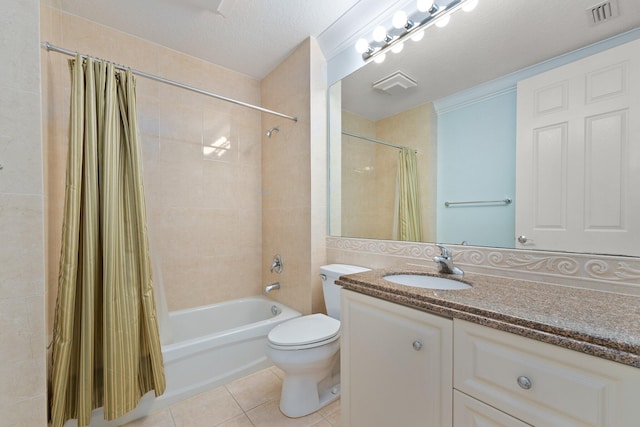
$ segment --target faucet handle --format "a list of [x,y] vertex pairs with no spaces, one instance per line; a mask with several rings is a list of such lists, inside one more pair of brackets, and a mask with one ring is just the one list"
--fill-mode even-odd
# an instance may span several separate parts
[[445,246],[440,244],[436,244],[437,247],[440,248],[441,254],[441,256],[448,258],[451,258],[452,254],[452,250]]

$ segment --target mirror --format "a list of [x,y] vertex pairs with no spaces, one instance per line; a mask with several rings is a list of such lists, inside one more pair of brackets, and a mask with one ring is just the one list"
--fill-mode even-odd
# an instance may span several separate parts
[[[428,27],[421,42],[406,41],[402,53],[387,53],[385,62],[366,64],[330,88],[330,233],[334,236],[395,240],[394,227],[398,149],[383,143],[417,149],[417,170],[419,175],[422,236],[418,241],[511,248],[528,247],[517,240],[518,234],[515,228],[516,196],[516,83],[521,80],[627,42],[640,38],[640,3],[630,0],[617,0],[613,9],[617,16],[595,25],[587,12],[593,4],[591,0],[580,0],[571,2],[515,0],[481,0],[476,9],[469,13],[457,11],[446,28]],[[574,252],[600,252],[589,248],[578,248]],[[552,246],[531,249],[562,250]]]

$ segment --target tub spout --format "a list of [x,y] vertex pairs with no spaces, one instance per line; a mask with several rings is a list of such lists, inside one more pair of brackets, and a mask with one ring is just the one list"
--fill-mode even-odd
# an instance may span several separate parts
[[265,293],[268,294],[272,291],[275,290],[280,289],[280,284],[279,282],[275,282],[275,283],[270,284],[265,287]]

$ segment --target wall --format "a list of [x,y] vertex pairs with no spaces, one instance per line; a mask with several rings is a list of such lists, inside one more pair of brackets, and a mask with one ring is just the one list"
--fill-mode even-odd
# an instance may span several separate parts
[[[278,124],[281,130],[270,138],[263,136],[262,169],[262,228],[263,232],[262,251],[263,285],[277,281],[281,283],[281,289],[270,295],[304,313],[324,311],[319,267],[326,261],[325,245],[327,214],[326,135],[326,78],[325,61],[315,39],[310,38],[297,47],[295,51],[268,75],[262,80],[262,101],[264,107],[297,116],[297,122],[263,114],[264,130]],[[270,273],[269,267],[275,254],[280,254],[284,262],[283,274]]]
[[[144,175],[150,238],[154,264],[162,266],[153,273],[156,285],[162,278],[170,310],[192,307],[261,293],[261,116],[259,112],[147,79],[138,76],[136,86],[139,125],[143,148]],[[260,81],[63,12],[54,6],[42,7],[42,38],[56,45],[106,59],[173,80],[253,104],[260,104]],[[56,295],[66,160],[69,86],[68,56],[44,51],[43,56],[43,84],[46,157],[47,204],[47,280],[49,291],[49,317],[51,322]]]
[[[342,171],[341,228],[340,235],[354,237],[381,239],[392,239],[394,234],[395,199],[398,150],[394,148],[346,135],[342,135],[342,152],[341,167]],[[435,191],[437,170],[436,163],[436,116],[432,103],[427,103],[375,122],[346,111],[342,112],[342,125],[344,129],[354,133],[412,148],[418,149],[417,163],[420,186],[421,214],[423,229],[423,241],[435,241],[436,225],[436,195]],[[333,236],[338,234],[332,230]]]
[[37,0],[0,2],[0,92],[0,165],[0,267],[0,407],[0,426],[46,426],[45,334],[44,239],[44,224],[42,170],[42,159],[39,45],[39,4]]
[[515,247],[515,203],[506,206],[501,204],[444,207],[445,201],[499,200],[508,197],[515,199],[516,101],[516,92],[512,90],[482,99],[438,114],[438,140],[437,233],[438,241],[459,244],[465,241],[471,245],[502,247]]
[[[437,184],[437,143],[438,139],[437,128],[437,117],[432,103],[425,103],[392,116],[376,121],[376,134],[379,139],[418,150],[417,163],[419,182],[421,217],[423,234],[422,241],[434,241],[436,237],[436,193],[435,189]],[[385,200],[395,200],[395,181],[385,183],[386,188],[382,191],[390,195]],[[397,152],[393,156],[393,165],[386,165],[397,171]],[[389,211],[389,203],[385,202],[385,209],[393,215],[393,210]],[[383,161],[389,162],[388,155]],[[381,183],[378,188],[383,188]]]

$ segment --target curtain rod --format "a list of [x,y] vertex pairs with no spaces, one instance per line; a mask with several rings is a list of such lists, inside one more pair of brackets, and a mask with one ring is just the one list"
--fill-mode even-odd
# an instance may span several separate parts
[[[130,69],[133,74],[142,77],[191,91],[208,96],[225,101],[277,116],[295,121],[295,122],[299,121],[297,117],[284,114],[258,106],[210,92],[200,89],[178,82],[154,75],[138,70]],[[41,43],[41,46],[47,50],[56,52],[71,56],[79,55],[84,58],[100,59],[84,54],[80,54],[71,50],[56,46],[46,41]],[[115,68],[122,70],[127,70],[128,68],[114,63]]]
[[399,149],[406,149],[411,150],[417,153],[419,153],[417,149],[410,148],[403,146],[384,141],[373,138],[363,135],[346,131],[342,131],[342,134],[362,139],[376,143],[388,146]]

